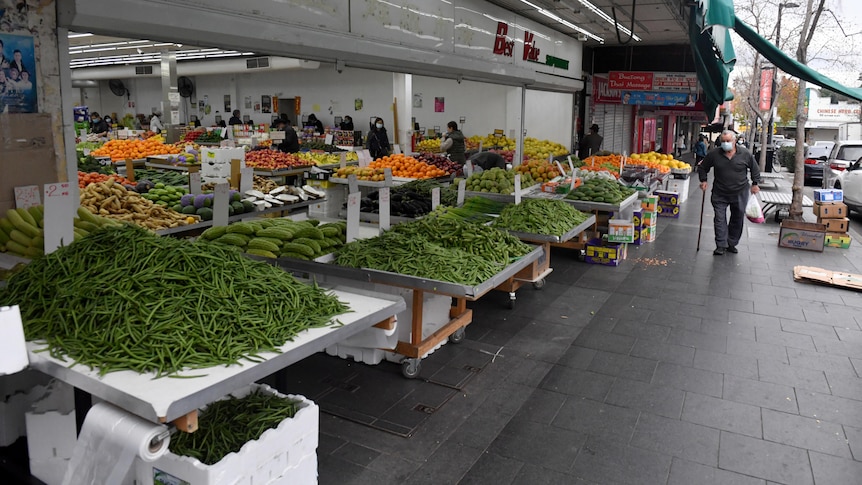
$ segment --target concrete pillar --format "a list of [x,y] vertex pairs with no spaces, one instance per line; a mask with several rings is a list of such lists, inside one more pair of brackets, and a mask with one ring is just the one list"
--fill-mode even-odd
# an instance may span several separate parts
[[410,152],[410,142],[413,130],[412,117],[412,99],[413,95],[412,82],[412,74],[407,74],[393,73],[393,98],[398,117],[397,125],[396,127],[393,118],[393,130],[391,144],[400,144],[404,152]]
[[165,129],[165,141],[168,143],[173,143],[179,140],[179,134],[180,114],[179,110],[180,98],[177,86],[176,54],[169,52],[162,52],[161,57],[162,112],[161,120]]

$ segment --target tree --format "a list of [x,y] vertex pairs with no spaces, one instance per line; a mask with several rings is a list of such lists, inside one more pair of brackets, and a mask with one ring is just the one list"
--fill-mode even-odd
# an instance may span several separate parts
[[777,114],[780,119],[780,124],[785,127],[790,120],[795,120],[797,112],[797,100],[799,89],[799,83],[790,77],[782,76],[779,82],[777,105]]

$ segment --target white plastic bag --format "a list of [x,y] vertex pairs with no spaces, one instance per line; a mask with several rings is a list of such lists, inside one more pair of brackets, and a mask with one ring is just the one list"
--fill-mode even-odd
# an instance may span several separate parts
[[751,222],[756,223],[764,223],[765,219],[764,214],[760,205],[757,197],[753,194],[748,198],[748,202],[745,211],[746,216]]

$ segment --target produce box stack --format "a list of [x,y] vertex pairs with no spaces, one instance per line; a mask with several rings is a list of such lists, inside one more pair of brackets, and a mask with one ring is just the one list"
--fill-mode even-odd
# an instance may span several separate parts
[[638,208],[633,211],[632,221],[634,232],[634,236],[632,244],[638,245],[642,245],[646,242],[643,237],[644,221],[644,217],[643,217],[645,210],[642,208]]
[[653,242],[656,238],[657,221],[658,213],[658,196],[652,195],[643,199],[642,204],[641,227],[641,237],[642,243]]
[[690,186],[689,175],[672,174],[672,176],[666,180],[665,185],[666,191],[675,192],[679,194],[679,203],[681,204],[687,200]]
[[618,266],[626,257],[627,244],[608,242],[598,238],[588,240],[585,251],[585,262],[592,264],[597,264],[609,266]]
[[849,248],[851,241],[851,236],[847,233],[849,228],[848,208],[843,202],[843,190],[814,190],[815,201],[813,208],[814,213],[817,217],[817,223],[825,225],[826,229],[825,242],[825,247]]
[[679,192],[661,191],[658,190],[653,193],[658,197],[658,205],[657,209],[658,215],[662,217],[679,218],[681,200]]

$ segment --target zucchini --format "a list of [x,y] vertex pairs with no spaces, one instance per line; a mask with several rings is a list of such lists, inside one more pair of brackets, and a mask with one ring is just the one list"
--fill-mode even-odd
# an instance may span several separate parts
[[214,242],[226,244],[241,247],[245,247],[248,243],[250,239],[248,236],[242,234],[236,233],[230,234],[229,232],[214,240]]
[[312,257],[316,251],[307,245],[295,243],[285,243],[282,248],[282,254],[289,253],[297,253],[302,255],[308,258]]
[[10,239],[26,247],[32,246],[33,240],[22,232],[16,229],[12,231],[10,235]]
[[249,236],[254,235],[254,230],[251,224],[245,223],[236,223],[231,225],[227,226],[226,232],[231,234],[233,233],[237,233]]
[[34,221],[31,224],[32,216],[24,210],[9,209],[7,212],[7,217],[9,221],[14,227],[16,229],[28,237],[33,237],[38,235],[40,232]]
[[305,260],[311,260],[311,258],[310,257],[300,253],[294,252],[282,252],[279,257],[296,259]]
[[262,249],[254,248],[250,248],[245,251],[248,254],[250,254],[270,258],[274,259],[278,257],[275,253]]
[[309,228],[304,228],[296,232],[294,235],[295,238],[306,238],[314,240],[319,240],[324,238],[324,233],[319,229],[315,227],[307,227]]
[[279,252],[280,248],[279,244],[275,244],[262,238],[253,238],[248,242],[247,247],[250,249],[258,249],[267,251],[273,253]]
[[222,236],[227,233],[227,228],[231,226],[214,226],[205,230],[201,235],[203,239],[212,241]]
[[319,253],[321,248],[317,241],[311,239],[305,238],[295,238],[292,242],[297,244],[304,245],[308,247],[312,250],[312,254]]
[[254,234],[258,237],[263,237],[279,239],[283,241],[288,241],[294,238],[294,232],[284,227],[269,227],[271,228],[261,229]]

